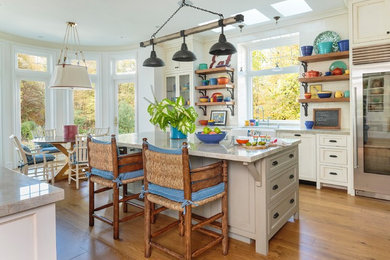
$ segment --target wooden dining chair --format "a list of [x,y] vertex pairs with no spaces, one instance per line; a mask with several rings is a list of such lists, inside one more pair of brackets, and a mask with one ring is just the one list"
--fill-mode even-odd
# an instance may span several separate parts
[[[89,178],[89,225],[93,227],[95,218],[113,226],[113,239],[119,239],[119,223],[127,221],[144,214],[144,210],[121,218],[119,216],[119,204],[122,203],[123,208],[123,212],[127,212],[127,203],[143,210],[143,207],[130,201],[139,198],[140,193],[128,195],[127,190],[127,184],[143,180],[143,171],[142,152],[122,156],[118,156],[118,152],[115,135],[111,135],[111,142],[105,142],[93,139],[89,134],[87,140],[89,170],[87,174]],[[95,208],[95,194],[113,189],[113,202],[108,203]],[[111,206],[113,206],[113,216],[112,220],[100,215],[94,213]],[[122,198],[119,198],[119,188],[121,185],[123,189]],[[105,187],[95,190],[95,183]]]
[[[178,150],[167,150],[148,144],[146,137],[143,142],[144,186],[143,190],[145,207],[145,258],[151,257],[151,247],[156,248],[178,259],[190,259],[199,255],[208,249],[222,242],[222,252],[224,256],[228,253],[228,188],[227,163],[225,160],[195,169],[190,169],[188,150],[187,143],[183,143],[183,148]],[[185,255],[180,254],[162,245],[154,240],[156,237],[173,228],[178,225],[179,227],[179,235],[184,236],[185,244]],[[179,219],[163,228],[152,233],[151,230],[151,225],[156,210],[161,211],[166,209],[175,210],[179,212]],[[222,208],[222,212],[207,218],[193,214],[191,208],[204,205],[221,198]],[[191,235],[193,231],[198,231],[211,237],[212,241],[197,250],[192,251]],[[207,225],[219,229],[222,234],[203,228]],[[154,211],[151,203],[163,206]],[[192,224],[193,219],[198,224]],[[221,219],[221,223],[215,220]]]
[[51,154],[46,153],[48,152],[42,152],[38,150],[32,150],[26,146],[22,144],[19,140],[15,135],[11,135],[9,138],[14,145],[18,155],[19,159],[19,163],[18,167],[20,170],[20,172],[30,177],[46,181],[51,181],[52,184],[54,184],[54,179],[55,175],[53,162],[56,157]]
[[68,182],[70,185],[72,180],[76,182],[76,189],[79,189],[79,185],[80,179],[85,179],[87,178],[84,172],[82,172],[88,168],[87,137],[86,135],[76,135],[75,138],[75,145],[73,146],[73,150],[68,150],[69,154],[68,156],[69,160],[68,162],[69,166],[68,177]]
[[96,136],[94,137],[101,136],[107,136],[109,134],[109,130],[110,128],[108,127],[106,128],[93,128],[89,129],[89,135],[90,133],[93,137]]

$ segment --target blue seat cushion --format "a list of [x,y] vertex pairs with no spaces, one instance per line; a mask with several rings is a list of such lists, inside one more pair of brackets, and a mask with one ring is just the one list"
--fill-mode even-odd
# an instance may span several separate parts
[[42,152],[56,153],[60,152],[56,147],[52,146],[53,147],[46,147],[41,149]]
[[54,147],[52,144],[44,142],[35,142],[35,144],[40,146],[42,148],[47,148]]
[[[36,155],[35,157],[35,161],[38,165],[38,163],[43,163],[44,161],[44,156],[46,159],[46,161],[53,161],[55,158],[56,157],[50,154],[46,154],[42,155],[42,154],[40,155]],[[34,164],[34,161],[33,156],[31,156],[27,158],[29,166],[30,165]]]
[[[149,183],[148,186],[148,192],[152,194],[158,195],[174,201],[179,202],[181,203],[185,201],[184,196],[184,191],[165,187],[161,186],[151,183]],[[216,195],[223,192],[225,187],[224,183],[223,182],[213,186],[209,187],[192,193],[192,198],[190,199],[194,202],[198,201],[203,200]]]
[[[140,170],[129,172],[119,174],[118,178],[122,181],[125,180],[134,178],[139,177],[144,175],[143,169]],[[108,180],[112,180],[114,179],[113,172],[101,170],[94,168],[91,169],[91,174],[97,176],[99,176]]]

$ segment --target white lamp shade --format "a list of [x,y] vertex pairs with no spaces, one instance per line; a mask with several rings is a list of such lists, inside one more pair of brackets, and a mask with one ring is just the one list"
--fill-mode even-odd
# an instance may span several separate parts
[[57,64],[55,68],[54,75],[51,81],[50,88],[59,89],[83,89],[88,90],[92,89],[91,83],[86,66],[73,65],[69,64]]

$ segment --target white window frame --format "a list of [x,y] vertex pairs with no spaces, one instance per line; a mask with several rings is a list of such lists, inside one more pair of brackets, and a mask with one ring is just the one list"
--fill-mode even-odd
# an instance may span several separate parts
[[[273,69],[268,69],[257,71],[252,71],[252,57],[251,55],[253,51],[277,47],[297,44],[299,45],[299,33],[294,33],[289,37],[285,37],[281,36],[281,38],[275,37],[271,39],[267,40],[263,40],[257,41],[246,46],[247,50],[246,55],[246,62],[247,70],[245,74],[247,85],[247,110],[248,115],[251,119],[253,116],[253,103],[252,96],[253,98],[252,83],[252,78],[258,76],[278,75],[279,74],[300,73],[300,65],[285,67],[283,67],[281,71],[273,71]],[[277,124],[290,123],[297,124],[300,120],[272,120],[271,118],[270,123]]]

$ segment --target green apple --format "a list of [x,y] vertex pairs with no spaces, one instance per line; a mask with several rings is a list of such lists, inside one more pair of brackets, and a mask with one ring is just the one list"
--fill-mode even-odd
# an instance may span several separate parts
[[214,127],[214,132],[217,134],[221,133],[221,131],[217,126],[215,129]]

